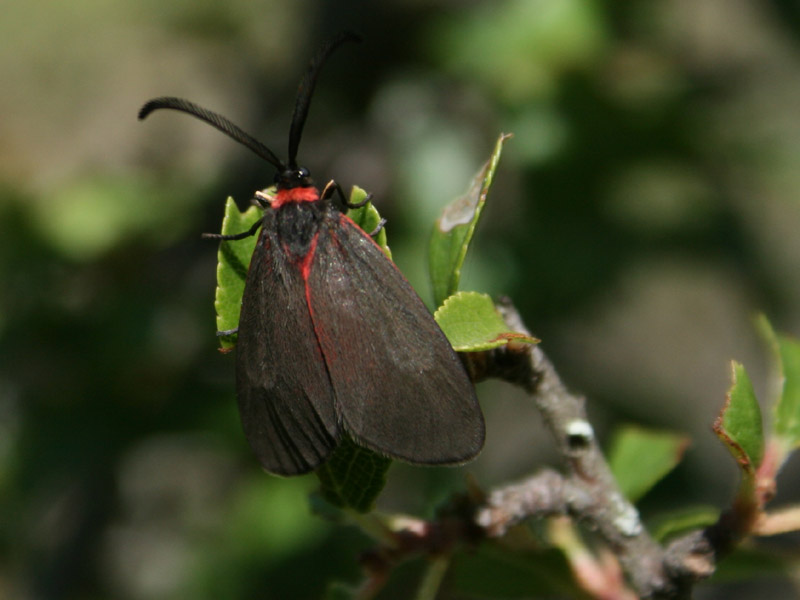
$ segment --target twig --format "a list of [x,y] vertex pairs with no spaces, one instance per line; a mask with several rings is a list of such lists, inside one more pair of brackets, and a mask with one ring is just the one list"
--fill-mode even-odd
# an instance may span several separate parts
[[[478,365],[472,365],[475,377],[498,376],[496,365],[501,365],[501,375],[521,385],[532,394],[561,455],[567,460],[568,473],[564,475],[551,471],[544,471],[526,481],[499,489],[491,493],[485,506],[478,510],[475,520],[490,536],[501,536],[510,526],[530,517],[557,514],[566,514],[584,522],[598,532],[615,553],[636,592],[643,597],[677,597],[678,591],[666,574],[664,563],[665,552],[649,535],[641,523],[638,512],[622,495],[608,467],[586,415],[584,398],[570,393],[539,346],[510,344],[492,351],[496,356],[483,358]],[[518,313],[507,300],[500,305],[506,323],[515,331],[529,333]]]
[[[540,347],[518,343],[510,343],[494,350],[466,355],[465,363],[474,381],[492,377],[501,378],[525,389],[533,397],[566,463],[565,474],[546,468],[525,480],[495,489],[486,496],[473,490],[470,497],[454,498],[449,509],[432,521],[409,519],[388,524],[394,543],[382,547],[365,557],[367,569],[372,565],[373,580],[381,580],[393,565],[413,554],[422,554],[435,558],[453,551],[458,543],[474,544],[485,538],[500,538],[525,519],[559,516],[567,516],[597,532],[607,546],[596,560],[572,565],[581,586],[596,598],[631,598],[631,593],[620,578],[610,554],[616,558],[635,594],[642,598],[681,600],[689,597],[694,584],[712,574],[718,561],[746,536],[758,533],[760,527],[765,531],[782,531],[800,521],[799,509],[778,513],[770,520],[764,515],[736,502],[714,525],[678,538],[663,549],[646,531],[635,508],[621,493],[600,448],[586,414],[584,398],[568,391]],[[506,322],[512,330],[530,335],[519,315],[509,301],[503,300],[499,306]],[[575,551],[574,556],[586,559],[585,553]],[[569,541],[566,531],[561,542]]]

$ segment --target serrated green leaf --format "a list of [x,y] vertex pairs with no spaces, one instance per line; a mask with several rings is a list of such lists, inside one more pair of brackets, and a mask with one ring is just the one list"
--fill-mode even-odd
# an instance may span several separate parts
[[[218,253],[217,280],[215,307],[217,318],[217,331],[223,331],[237,329],[241,307],[241,301],[250,262],[258,236],[254,235],[241,240],[220,242]],[[226,202],[221,234],[226,235],[237,234],[246,231],[262,217],[262,212],[257,206],[251,206],[244,213],[240,212],[233,199],[229,197]],[[235,346],[235,337],[230,338],[220,338],[222,349],[229,349]]]
[[457,290],[460,279],[461,269],[476,226],[479,219],[499,161],[504,142],[511,136],[507,134],[501,134],[490,158],[475,176],[466,193],[453,201],[446,207],[435,225],[429,247],[429,267],[436,306],[440,305]]
[[634,426],[628,426],[616,430],[609,453],[609,465],[623,494],[632,502],[636,502],[679,463],[689,442],[688,437],[667,432],[650,431]]
[[347,436],[343,436],[342,440],[332,455],[316,472],[321,484],[320,494],[330,503],[341,508],[350,508],[362,513],[371,510],[377,497],[385,485],[386,474],[392,460],[359,446]]
[[[381,218],[377,210],[371,202],[367,202],[364,206],[357,208],[349,209],[347,215],[363,230],[368,234],[374,231],[380,222]],[[393,256],[387,244],[387,237],[385,229],[383,226],[373,239],[383,250],[390,260]],[[353,186],[349,202],[353,205],[359,204],[365,200],[367,196],[366,191],[357,186]]]
[[752,478],[763,457],[764,443],[760,408],[750,379],[744,367],[736,361],[732,361],[732,385],[727,395],[725,404],[713,427],[716,434],[734,457],[748,479]]
[[525,343],[535,343],[539,341],[527,335],[510,330],[497,310],[490,296],[474,292],[459,292],[447,298],[433,316],[456,351],[468,352],[489,350],[513,341]]

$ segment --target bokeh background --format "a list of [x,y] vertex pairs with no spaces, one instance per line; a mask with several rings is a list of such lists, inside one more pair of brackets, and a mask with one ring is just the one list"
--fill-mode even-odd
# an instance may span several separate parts
[[[232,194],[241,205],[273,179],[270,167],[214,130],[182,115],[164,112],[137,123],[137,109],[154,95],[181,95],[227,115],[283,156],[296,85],[319,40],[345,27],[362,33],[365,43],[341,48],[323,71],[300,150],[300,160],[322,183],[331,177],[370,190],[385,217],[396,261],[427,299],[425,252],[432,221],[447,201],[462,192],[501,132],[512,132],[467,266],[463,288],[510,295],[570,386],[586,394],[600,438],[607,442],[617,424],[630,422],[683,433],[693,440],[683,464],[644,499],[644,517],[699,503],[725,507],[737,482],[737,471],[709,430],[729,383],[729,359],[743,360],[767,398],[765,353],[752,326],[752,315],[764,310],[779,330],[800,333],[800,7],[790,0],[659,0],[641,3],[588,0],[390,0],[383,2],[288,0],[102,1],[4,0],[0,31],[0,597],[49,599],[318,598],[329,580],[358,581],[357,556],[369,540],[310,514],[307,498],[315,477],[284,480],[263,474],[246,447],[235,408],[232,356],[217,353],[214,332],[215,244],[200,240],[200,232],[218,230],[225,198]],[[489,426],[483,456],[462,470],[394,466],[380,508],[426,515],[471,473],[486,488],[524,476],[544,464],[559,464],[536,412],[524,394],[501,383],[485,383],[478,388]],[[773,574],[748,583],[721,580],[702,586],[698,598],[795,597],[794,576]],[[783,474],[777,503],[798,499],[796,461]],[[782,556],[796,556],[797,539],[787,536],[767,543]],[[402,576],[384,597],[408,597]]]

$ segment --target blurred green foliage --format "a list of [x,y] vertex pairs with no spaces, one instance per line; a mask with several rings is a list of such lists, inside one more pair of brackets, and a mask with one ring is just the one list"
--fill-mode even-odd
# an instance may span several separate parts
[[[799,247],[800,66],[797,10],[787,2],[710,2],[605,3],[589,0],[413,1],[388,3],[261,1],[81,4],[10,0],[0,23],[0,111],[0,357],[0,598],[319,598],[331,580],[358,582],[357,556],[369,541],[310,514],[307,498],[314,478],[278,479],[262,473],[246,447],[235,410],[232,358],[216,353],[213,297],[216,244],[199,240],[202,231],[217,231],[227,196],[243,199],[272,182],[271,170],[215,132],[180,117],[136,123],[136,110],[150,96],[183,95],[226,114],[283,155],[294,92],[307,59],[322,37],[344,27],[362,32],[365,44],[338,52],[322,74],[299,157],[322,184],[331,177],[369,190],[389,227],[395,260],[425,296],[426,237],[440,208],[462,192],[501,131],[512,133],[464,274],[463,288],[510,295],[560,370],[590,398],[600,437],[620,418],[690,433],[693,441],[686,462],[646,496],[645,515],[696,502],[724,503],[736,481],[736,471],[714,468],[724,458],[707,429],[725,393],[728,358],[755,364],[748,314],[764,309],[779,330],[797,330],[800,322]],[[471,471],[486,488],[529,472],[550,458],[546,436],[535,437],[523,397],[503,386],[480,388],[488,422],[487,449],[476,462],[462,470],[393,468],[383,503],[387,509],[423,513],[464,485],[462,471]],[[527,588],[479,556],[458,561],[453,576],[479,578],[480,591],[553,593],[548,581]],[[403,598],[419,575],[413,564],[380,597]],[[718,597],[749,597],[746,585]],[[787,474],[787,498],[800,493]]]

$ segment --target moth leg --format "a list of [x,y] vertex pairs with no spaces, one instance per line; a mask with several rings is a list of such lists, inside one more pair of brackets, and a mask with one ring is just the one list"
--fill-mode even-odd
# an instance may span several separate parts
[[271,204],[273,199],[270,195],[266,194],[264,190],[260,190],[255,192],[254,197],[255,203],[264,209],[268,208]]
[[375,237],[384,227],[387,222],[387,218],[381,218],[374,230],[367,234],[371,237]]
[[356,203],[350,203],[347,199],[340,185],[335,180],[331,180],[326,185],[321,194],[321,199],[325,200],[331,198],[335,192],[343,206],[349,209],[361,208],[371,201],[373,194],[369,193],[363,201]]
[[327,200],[333,197],[334,193],[338,194],[338,199],[343,207],[349,207],[348,202],[340,185],[334,180],[330,180],[326,185],[323,190],[320,197],[321,200]]
[[215,239],[223,241],[231,241],[240,240],[254,235],[263,222],[259,219],[251,228],[244,232],[237,234],[227,235],[212,233],[204,233],[200,235],[204,239]]
[[373,199],[373,193],[368,193],[366,197],[360,202],[356,203],[352,203],[346,202],[347,208],[351,209],[360,208],[364,206]]

